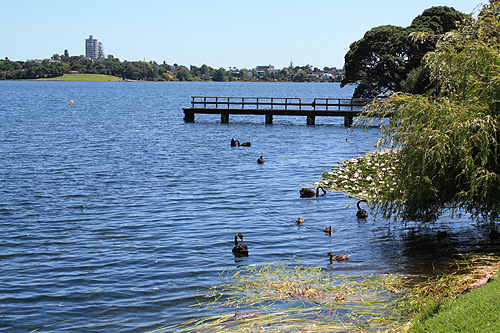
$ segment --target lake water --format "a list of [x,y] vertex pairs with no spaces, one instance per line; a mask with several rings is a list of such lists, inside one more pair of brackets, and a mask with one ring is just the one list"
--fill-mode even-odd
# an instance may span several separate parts
[[[202,310],[191,307],[203,296],[201,290],[220,283],[220,274],[247,266],[276,262],[325,268],[340,274],[417,273],[430,269],[459,251],[498,247],[487,242],[486,232],[467,221],[445,218],[436,224],[420,229],[370,217],[365,221],[356,220],[355,200],[338,193],[307,199],[299,198],[299,188],[310,187],[342,159],[349,159],[372,150],[379,136],[377,127],[346,132],[342,118],[316,118],[316,126],[307,126],[305,117],[275,117],[274,125],[265,125],[263,116],[232,116],[228,124],[221,124],[219,115],[197,115],[195,123],[184,123],[182,107],[189,107],[192,95],[227,96],[301,97],[304,102],[317,97],[350,97],[354,87],[340,88],[338,84],[294,83],[186,83],[0,82],[0,332],[48,331],[67,332],[149,332],[164,326],[211,314],[210,309]],[[251,255],[237,260],[231,252],[236,232],[242,232]],[[352,255],[347,262],[329,264],[326,254],[330,251]],[[449,230],[449,240],[438,242],[434,236],[437,229]],[[231,138],[252,143],[251,147],[230,147]],[[324,233],[323,228],[331,225],[335,229],[331,236]],[[255,160],[262,154],[266,162],[260,166]],[[301,215],[306,221],[300,226],[294,221]]]

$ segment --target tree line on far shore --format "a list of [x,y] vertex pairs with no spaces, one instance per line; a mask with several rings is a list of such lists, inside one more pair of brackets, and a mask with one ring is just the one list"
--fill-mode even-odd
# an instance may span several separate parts
[[106,59],[97,61],[81,56],[70,56],[66,49],[63,55],[55,54],[49,59],[21,61],[0,60],[0,80],[16,80],[58,77],[69,73],[100,74],[110,75],[130,80],[159,81],[254,81],[309,82],[323,81],[340,82],[343,74],[343,69],[325,67],[322,70],[311,65],[295,66],[291,63],[289,67],[275,70],[273,66],[261,66],[267,68],[239,69],[231,67],[227,69],[223,68],[215,69],[205,64],[200,67],[192,66],[188,67],[176,64],[170,65],[165,62],[161,65],[154,61],[149,62],[141,61],[121,61],[110,54]]

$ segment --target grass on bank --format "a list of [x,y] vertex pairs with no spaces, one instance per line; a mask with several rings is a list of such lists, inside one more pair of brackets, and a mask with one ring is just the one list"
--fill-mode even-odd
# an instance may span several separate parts
[[500,279],[497,278],[484,286],[455,299],[444,301],[435,315],[416,323],[410,332],[500,332]]
[[62,76],[52,78],[48,78],[38,79],[35,81],[88,81],[109,82],[107,81],[113,82],[124,81],[120,78],[115,76],[100,74],[65,74]]
[[[481,327],[480,322],[489,322],[498,316],[500,300],[498,293],[499,282],[496,280],[497,291],[492,291],[489,284],[482,286],[500,270],[500,258],[495,255],[468,255],[454,262],[441,273],[422,282],[413,284],[408,291],[401,297],[400,306],[402,314],[408,318],[407,329],[411,327],[410,332],[483,332],[483,329],[475,330]],[[450,308],[449,304],[460,304],[459,307],[468,305],[472,308],[477,304],[488,302],[491,297],[499,298],[496,306],[482,309],[477,322],[470,321],[466,329],[456,330],[456,325],[466,317],[458,311],[458,307]],[[440,324],[440,329],[431,329],[426,326],[437,320]]]

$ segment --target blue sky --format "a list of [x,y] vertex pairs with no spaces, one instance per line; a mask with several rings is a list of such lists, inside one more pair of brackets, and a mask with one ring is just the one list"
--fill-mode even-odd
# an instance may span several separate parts
[[49,58],[55,53],[62,54],[66,48],[71,55],[84,55],[85,39],[92,35],[104,44],[105,54],[111,54],[123,61],[143,60],[200,66],[204,63],[215,68],[223,67],[252,68],[258,65],[273,65],[278,68],[287,67],[292,59],[295,66],[310,64],[317,67],[342,67],[345,55],[351,43],[361,38],[367,30],[380,25],[408,26],[414,18],[428,8],[434,6],[450,6],[465,13],[472,13],[481,0],[421,0],[417,1],[363,0],[353,1],[319,0],[298,1],[294,0],[214,0],[210,1],[194,0],[133,0],[39,1],[22,1],[0,0],[3,15],[0,21],[0,59],[7,57],[12,60],[20,60]]

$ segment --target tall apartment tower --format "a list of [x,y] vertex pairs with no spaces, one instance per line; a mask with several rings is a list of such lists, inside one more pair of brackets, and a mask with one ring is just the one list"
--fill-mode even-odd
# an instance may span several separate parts
[[90,35],[88,39],[85,40],[85,55],[86,57],[94,60],[98,60],[103,59],[105,58],[103,46],[101,42],[98,42],[98,40],[93,38],[93,35]]

